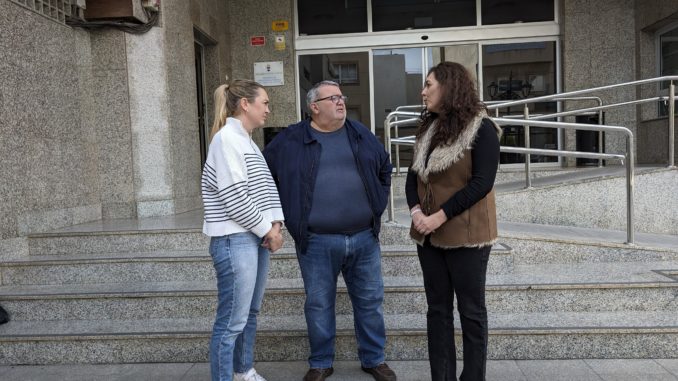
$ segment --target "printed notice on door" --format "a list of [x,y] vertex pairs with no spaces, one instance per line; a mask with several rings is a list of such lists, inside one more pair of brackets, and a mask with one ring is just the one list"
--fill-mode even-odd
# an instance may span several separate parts
[[270,62],[258,62],[254,63],[254,80],[264,86],[280,86],[284,85],[283,61],[272,61]]

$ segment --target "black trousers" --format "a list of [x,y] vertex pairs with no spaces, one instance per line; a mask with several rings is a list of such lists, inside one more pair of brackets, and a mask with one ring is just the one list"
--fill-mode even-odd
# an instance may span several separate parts
[[426,295],[428,305],[427,320],[428,347],[432,381],[456,381],[456,351],[454,339],[453,308],[454,294],[457,294],[457,302],[461,323],[463,342],[463,370],[460,377],[460,381],[485,381],[488,334],[487,312],[485,301],[485,292],[486,272],[491,246],[476,248],[443,249],[432,247],[427,239],[424,246],[417,246],[418,256],[422,268]]

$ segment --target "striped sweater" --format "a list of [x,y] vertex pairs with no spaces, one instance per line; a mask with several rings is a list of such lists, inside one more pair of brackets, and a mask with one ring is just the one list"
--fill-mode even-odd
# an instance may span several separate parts
[[226,125],[212,138],[202,176],[202,194],[204,209],[203,233],[209,236],[221,236],[236,233],[250,231],[262,238],[271,228],[273,221],[283,221],[283,214],[276,186],[261,152],[239,120],[234,118],[227,118]]

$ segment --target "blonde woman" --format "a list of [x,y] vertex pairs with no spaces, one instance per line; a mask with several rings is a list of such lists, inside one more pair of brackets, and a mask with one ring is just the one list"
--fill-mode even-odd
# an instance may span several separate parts
[[215,115],[208,155],[202,174],[202,193],[204,208],[204,219],[203,232],[211,237],[210,252],[216,273],[218,293],[218,306],[210,344],[210,358],[212,381],[266,381],[253,367],[257,315],[261,307],[269,266],[269,253],[278,250],[282,245],[281,231],[283,215],[276,187],[260,150],[250,137],[254,130],[263,126],[269,113],[269,99],[263,87],[256,82],[247,80],[235,80],[229,85],[220,85],[215,92]]

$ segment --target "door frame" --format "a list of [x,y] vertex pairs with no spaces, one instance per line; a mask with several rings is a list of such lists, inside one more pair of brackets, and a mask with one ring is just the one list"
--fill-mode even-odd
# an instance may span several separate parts
[[[295,25],[295,57],[294,61],[296,104],[297,119],[301,119],[299,71],[299,57],[304,55],[367,52],[369,69],[370,119],[372,132],[375,133],[376,124],[374,106],[374,69],[373,50],[419,48],[477,44],[478,55],[478,89],[484,89],[482,49],[486,45],[549,41],[555,43],[555,77],[556,93],[562,92],[562,59],[558,4],[560,0],[555,0],[555,21],[518,24],[491,25],[485,26],[480,25],[480,15],[475,26],[433,29],[429,30],[414,30],[340,34],[316,36],[298,36],[298,25]],[[563,149],[564,135],[562,130],[557,130],[557,149]],[[562,165],[563,158],[559,157],[555,163],[532,163],[534,167]],[[371,2],[368,0],[368,26],[371,30]],[[501,164],[508,168],[525,164]],[[557,103],[557,111],[561,112],[561,104]],[[483,101],[483,92],[479,91],[480,96]],[[296,10],[297,2],[294,0],[294,5]],[[480,0],[476,4],[480,8]],[[423,57],[424,64],[427,57]]]

